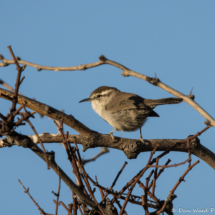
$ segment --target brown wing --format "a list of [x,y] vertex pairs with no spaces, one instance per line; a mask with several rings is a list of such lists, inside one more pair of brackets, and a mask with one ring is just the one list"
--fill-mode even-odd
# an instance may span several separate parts
[[148,106],[144,104],[144,99],[141,97],[137,95],[129,93],[122,93],[124,94],[119,93],[119,94],[114,97],[114,98],[107,107],[106,107],[108,111],[115,112],[131,109],[141,109],[145,111],[145,114],[149,114],[149,113],[153,112],[155,113],[152,113],[152,116],[154,116],[157,114],[152,110],[153,109]]

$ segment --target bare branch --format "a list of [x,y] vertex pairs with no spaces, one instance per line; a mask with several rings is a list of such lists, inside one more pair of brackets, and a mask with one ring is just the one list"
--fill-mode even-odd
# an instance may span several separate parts
[[[197,103],[193,101],[194,96],[187,96],[172,88],[162,82],[157,78],[152,78],[142,74],[136,72],[129,69],[121,64],[118,63],[114,61],[108,59],[103,55],[102,54],[99,58],[100,61],[93,63],[85,64],[79,65],[81,66],[65,67],[51,67],[43,66],[31,63],[26,61],[21,60],[17,61],[21,64],[29,65],[29,66],[37,68],[39,71],[43,69],[44,70],[65,71],[83,70],[91,68],[102,65],[103,64],[108,64],[116,67],[122,70],[122,74],[124,77],[133,76],[139,78],[148,82],[163,89],[168,92],[178,97],[183,99],[184,101],[190,105],[202,115],[207,121],[210,125],[215,127],[215,121],[212,116],[211,116],[201,107]],[[5,59],[1,54],[1,57],[2,63],[0,63],[0,67],[2,66],[6,66],[10,64],[11,64],[15,63],[11,60]]]
[[[53,108],[49,106],[32,99],[19,95],[18,96],[18,103],[35,111],[41,114],[49,117],[56,120],[61,121],[61,119],[63,119],[65,124],[69,126],[75,130],[80,133],[88,136],[95,132],[87,127],[77,120],[71,115],[64,114],[64,113]],[[0,97],[12,101],[15,94],[13,92],[0,88]]]
[[[113,143],[109,135],[101,135],[97,140],[96,138],[92,147],[107,147],[117,149],[123,151],[128,158],[131,159],[136,158],[139,153],[144,152],[152,151],[157,144],[160,144],[156,151],[164,151],[177,143],[184,141],[180,139],[152,139],[144,140],[144,143],[136,139],[131,139],[116,137],[119,138],[119,142]],[[215,154],[200,143],[199,139],[197,138],[190,141],[191,154],[195,155],[204,161],[214,169],[215,169]],[[63,140],[60,134],[54,134],[44,133],[39,135],[43,143],[62,143]],[[71,143],[74,143],[74,137],[77,143],[82,144],[84,148],[87,140],[81,135],[69,135],[67,140]],[[173,151],[184,152],[188,152],[188,144],[183,144],[178,146],[171,150]],[[6,138],[2,138],[4,139],[0,139],[0,147],[6,147],[16,144],[14,143],[9,143]],[[38,138],[34,135],[30,135],[28,136],[35,144],[39,144]]]
[[[84,70],[95,67],[99,66],[106,63],[102,62],[104,61],[99,61],[94,63],[84,64],[77,66],[64,67],[60,67],[44,66],[37,64],[22,60],[18,57],[19,60],[17,62],[21,64],[26,64],[24,65],[30,66],[35,68],[39,71],[44,70],[51,70],[56,72],[63,71],[71,71],[80,70]],[[2,63],[0,63],[0,67],[4,67],[15,63],[14,62],[13,60],[5,59],[1,54],[1,57]]]

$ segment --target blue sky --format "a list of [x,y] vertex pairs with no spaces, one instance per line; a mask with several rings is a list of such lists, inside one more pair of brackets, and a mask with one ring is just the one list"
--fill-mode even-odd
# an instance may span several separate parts
[[[133,70],[152,77],[156,74],[159,79],[168,85],[185,94],[189,94],[192,87],[196,102],[201,106],[211,115],[215,117],[214,111],[215,103],[214,99],[215,61],[215,2],[211,0],[205,1],[177,1],[117,1],[113,2],[97,1],[8,1],[1,2],[0,13],[1,22],[0,39],[0,53],[6,58],[11,58],[7,46],[11,45],[14,52],[24,60],[47,66],[74,66],[86,63],[96,62],[101,54],[112,60],[116,61]],[[20,88],[21,93],[60,110],[64,109],[67,114],[71,114],[87,126],[105,135],[111,131],[112,127],[99,117],[92,109],[90,103],[77,103],[82,99],[87,98],[93,90],[100,86],[113,86],[123,91],[135,93],[145,98],[157,99],[171,96],[170,94],[141,80],[131,77],[122,77],[120,70],[109,65],[105,65],[84,71],[63,72],[45,71],[38,72],[35,68],[27,67],[23,74],[26,78]],[[58,178],[51,170],[47,171],[45,163],[28,149],[15,147],[0,149],[1,174],[0,181],[0,205],[2,214],[39,214],[38,210],[25,193],[18,182],[19,178],[26,187],[30,187],[30,192],[35,199],[46,212],[54,213],[55,206],[52,200],[54,197],[51,191],[57,191]],[[185,102],[179,105],[159,106],[155,110],[161,118],[151,118],[142,129],[143,139],[159,139],[163,138],[182,139],[203,129],[205,119]],[[190,209],[198,208],[202,209],[214,207],[214,170],[203,161],[199,163],[185,178],[186,182],[181,184],[175,193],[178,197],[173,202],[178,214],[179,208]],[[118,190],[147,163],[149,152],[140,154],[136,160],[128,160],[122,152],[113,149],[97,161],[86,165],[86,171],[93,177],[97,175],[99,182],[106,187],[110,186],[125,160],[128,164],[115,187]],[[156,194],[158,198],[165,199],[178,179],[188,167],[186,165],[166,170],[157,182]],[[46,144],[45,149],[56,151],[56,160],[66,173],[74,179],[70,165],[63,147],[57,144]],[[58,133],[53,121],[45,118],[41,119],[37,116],[32,122],[38,133]],[[14,87],[16,77],[15,66],[0,68],[0,78]],[[214,152],[214,128],[211,128],[200,137],[201,143]],[[175,163],[184,161],[188,158],[186,153],[173,152],[164,158],[163,163],[169,158]],[[67,204],[71,202],[71,191],[62,183],[60,200]],[[143,213],[143,208],[130,205],[126,208],[127,214],[138,214]],[[130,138],[139,138],[139,131],[133,132],[114,133],[114,135]],[[11,103],[0,99],[1,109],[2,114],[7,113]],[[89,158],[97,153],[100,149],[91,149],[81,154],[85,158]],[[33,133],[27,125],[16,130],[22,133],[29,135]],[[72,128],[65,127],[72,134],[77,134]],[[67,214],[64,209],[59,207],[60,214]],[[137,187],[133,194],[142,195]],[[199,159],[193,155],[193,162]],[[98,191],[97,198],[101,198]]]

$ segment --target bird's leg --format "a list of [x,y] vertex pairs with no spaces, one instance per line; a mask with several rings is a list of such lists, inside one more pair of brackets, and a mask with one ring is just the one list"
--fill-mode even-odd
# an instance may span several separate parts
[[140,135],[139,140],[144,143],[144,141],[142,137],[141,126],[140,129]]
[[116,129],[115,128],[109,133],[112,139],[115,140],[115,136],[114,138],[113,133]]

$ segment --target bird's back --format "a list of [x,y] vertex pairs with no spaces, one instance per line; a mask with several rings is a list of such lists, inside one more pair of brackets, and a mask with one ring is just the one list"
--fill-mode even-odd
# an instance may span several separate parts
[[144,104],[144,99],[141,97],[137,95],[129,93],[118,93],[117,95],[113,96],[113,98],[107,106],[106,104],[106,109],[109,117],[107,119],[108,123],[118,130],[127,131],[132,131],[136,130],[142,126],[146,121],[147,117],[152,116],[158,116],[156,117],[160,116],[155,112],[148,106]]
[[153,110],[148,106],[144,104],[144,99],[141,97],[137,95],[130,93],[121,93],[121,92],[114,96],[113,97],[112,99],[106,107],[108,111],[113,112],[123,111],[127,110],[136,109],[142,109],[146,111],[146,113],[148,113]]

